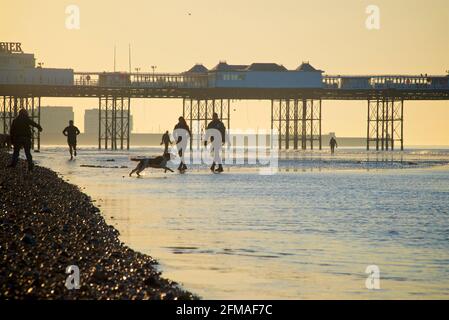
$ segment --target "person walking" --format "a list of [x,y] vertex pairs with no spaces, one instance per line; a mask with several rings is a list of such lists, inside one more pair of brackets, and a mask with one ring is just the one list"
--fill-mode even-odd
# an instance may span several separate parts
[[334,154],[335,150],[336,146],[337,148],[338,146],[336,139],[333,137],[332,136],[329,143],[331,150],[331,154]]
[[13,147],[13,153],[11,162],[8,166],[9,168],[13,168],[17,165],[20,151],[23,147],[25,153],[28,164],[28,171],[32,171],[34,167],[31,152],[31,142],[32,132],[30,127],[36,127],[41,133],[42,127],[38,124],[29,118],[28,113],[25,109],[20,109],[18,116],[14,119],[11,125],[10,132],[10,136]]
[[63,130],[63,134],[67,137],[67,141],[69,148],[70,156],[70,160],[73,160],[73,156],[77,157],[77,137],[80,133],[79,129],[75,126],[73,120],[69,120],[69,126],[68,126]]
[[[207,126],[205,142],[206,147],[209,139],[212,144],[214,152],[214,158],[211,168],[210,166],[210,171],[219,173],[223,172],[223,169],[221,155],[222,146],[226,140],[226,128],[222,121],[219,118],[217,113],[213,113],[213,117],[211,122]],[[216,140],[213,138],[218,134],[220,135],[220,139]],[[218,164],[218,168],[215,169],[216,164]]]
[[186,120],[182,116],[178,118],[178,123],[175,125],[173,135],[175,137],[177,149],[178,149],[178,153],[181,159],[180,164],[178,168],[178,169],[182,174],[187,168],[187,167],[184,162],[184,159],[185,151],[187,148],[187,143],[189,138],[191,138],[191,132],[189,127],[187,124]]
[[172,142],[170,138],[168,130],[163,134],[160,145],[164,145],[164,154],[167,154],[168,152],[168,146],[172,144]]

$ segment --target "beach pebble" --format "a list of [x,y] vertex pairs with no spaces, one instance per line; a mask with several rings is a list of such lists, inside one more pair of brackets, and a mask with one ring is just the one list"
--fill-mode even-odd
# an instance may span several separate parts
[[[150,256],[134,251],[120,241],[118,230],[106,223],[98,207],[94,206],[90,197],[82,193],[79,188],[66,182],[53,171],[36,166],[31,174],[27,172],[25,162],[21,159],[19,165],[13,170],[1,170],[0,215],[0,261],[7,269],[0,270],[0,299],[172,299],[198,299],[195,295],[181,288],[171,281],[164,279],[154,266],[157,262]],[[69,290],[64,286],[67,277],[66,268],[75,264],[80,270],[81,289]],[[0,152],[0,168],[5,167],[11,158],[8,154]]]
[[29,245],[35,245],[36,243],[36,241],[32,235],[28,234],[24,234],[21,239],[22,242]]

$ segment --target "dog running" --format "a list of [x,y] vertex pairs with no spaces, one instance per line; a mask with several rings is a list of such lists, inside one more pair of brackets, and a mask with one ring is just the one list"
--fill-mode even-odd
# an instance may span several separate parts
[[145,170],[147,168],[151,168],[164,169],[165,174],[167,171],[174,172],[173,170],[167,167],[167,163],[171,158],[170,153],[164,153],[164,155],[155,157],[156,158],[131,158],[131,161],[134,161],[139,162],[135,169],[132,170],[129,174],[130,178],[134,172],[135,173],[136,173],[139,177],[141,172]]

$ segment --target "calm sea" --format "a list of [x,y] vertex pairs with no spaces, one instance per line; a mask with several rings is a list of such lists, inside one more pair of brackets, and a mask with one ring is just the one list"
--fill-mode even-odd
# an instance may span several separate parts
[[[449,298],[449,149],[416,149],[394,153],[368,152],[361,149],[339,149],[334,157],[327,151],[280,153],[278,174],[261,176],[256,165],[227,165],[223,174],[211,174],[206,166],[194,166],[186,174],[166,173],[153,169],[147,170],[141,178],[129,178],[128,173],[137,164],[128,160],[132,156],[160,154],[160,148],[142,148],[127,152],[99,152],[93,148],[81,148],[76,161],[69,161],[66,147],[47,147],[34,157],[39,164],[57,171],[66,179],[79,186],[96,201],[108,223],[113,225],[121,232],[121,240],[134,249],[151,255],[158,260],[165,277],[172,279],[204,298],[216,299],[220,298],[255,299],[265,298],[308,299],[316,298],[347,299],[384,299]],[[364,272],[370,264],[379,267],[380,290],[368,290],[365,284],[368,274]]]

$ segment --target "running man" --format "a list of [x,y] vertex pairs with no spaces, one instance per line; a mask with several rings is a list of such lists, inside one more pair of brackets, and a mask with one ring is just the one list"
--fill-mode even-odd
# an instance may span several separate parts
[[67,137],[67,140],[69,148],[70,156],[70,160],[73,160],[73,156],[77,157],[77,152],[76,148],[77,144],[77,137],[80,133],[79,129],[75,126],[73,120],[69,120],[69,126],[67,127],[63,130],[63,134]]
[[336,146],[337,147],[338,147],[336,139],[333,137],[332,136],[329,143],[331,150],[331,154],[334,154]]
[[[213,146],[214,152],[214,158],[211,168],[210,166],[210,171],[219,173],[223,172],[223,169],[221,157],[221,152],[222,146],[226,140],[226,128],[222,121],[219,118],[217,113],[213,113],[213,117],[212,121],[208,124],[206,132],[205,145],[206,147],[209,138]],[[216,129],[215,133],[219,133],[222,138],[218,141],[214,141],[214,130],[209,129]],[[216,164],[218,164],[218,169],[215,169]]]
[[19,158],[20,149],[23,148],[25,153],[28,164],[28,171],[32,171],[34,166],[31,153],[31,130],[30,126],[35,127],[41,132],[42,131],[42,127],[29,118],[28,113],[25,109],[20,109],[18,116],[13,120],[10,130],[10,138],[13,145],[13,154],[11,162],[7,167],[13,168],[16,166]]
[[168,146],[172,144],[173,143],[170,138],[168,130],[163,134],[162,139],[160,145],[164,145],[164,154],[168,153]]

